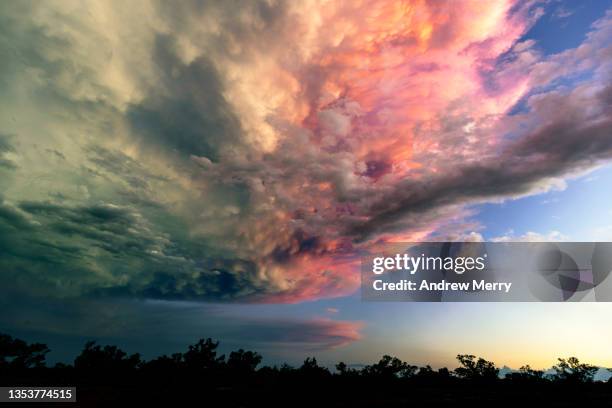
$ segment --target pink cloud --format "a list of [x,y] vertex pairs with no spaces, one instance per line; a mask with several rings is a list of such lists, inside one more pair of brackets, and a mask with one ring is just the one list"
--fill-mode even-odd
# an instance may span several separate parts
[[[602,85],[609,79],[611,14],[593,25],[594,29],[580,47],[547,57],[536,51],[534,42],[518,40],[543,12],[530,3],[494,2],[465,2],[448,5],[414,2],[406,6],[369,3],[370,7],[334,9],[323,17],[342,23],[323,25],[322,38],[342,38],[333,44],[324,44],[308,63],[308,72],[318,72],[317,81],[301,80],[311,110],[302,124],[310,130],[308,142],[315,153],[316,170],[297,171],[297,179],[285,188],[299,187],[300,202],[308,208],[298,222],[309,234],[320,237],[327,248],[314,263],[309,259],[303,267],[287,271],[287,276],[296,276],[308,283],[283,293],[290,298],[302,299],[350,292],[356,288],[355,266],[338,261],[335,247],[349,237],[352,250],[367,250],[371,242],[419,240],[445,228],[451,218],[460,216],[465,204],[520,196],[549,188],[550,180],[610,156],[609,146],[600,139],[610,128],[610,111],[604,107],[607,92]],[[593,70],[594,79],[571,90],[553,90],[538,94],[538,89],[563,76]],[[544,144],[556,129],[574,129],[557,135],[557,142],[576,146],[560,153]],[[530,112],[509,117],[508,112],[524,97]],[[309,268],[329,271],[328,275],[315,278]],[[325,183],[326,188],[303,189],[310,183]],[[592,146],[599,146],[602,153],[596,155]],[[338,212],[339,204],[350,211]]]
[[[306,42],[303,61],[280,68],[300,86],[286,91],[296,106],[308,106],[301,117],[278,117],[276,148],[256,163],[220,163],[216,174],[222,179],[242,174],[263,180],[262,198],[275,197],[273,210],[245,227],[245,233],[261,246],[259,264],[274,287],[258,299],[268,302],[293,302],[352,293],[359,286],[357,252],[366,251],[373,244],[424,239],[439,231],[457,235],[448,228],[466,213],[465,204],[516,196],[546,189],[546,180],[583,165],[580,156],[560,167],[546,149],[533,156],[522,139],[532,141],[534,153],[539,150],[535,140],[548,134],[543,127],[563,118],[554,112],[560,105],[537,100],[565,98],[566,112],[589,126],[582,107],[578,103],[578,89],[568,97],[553,92],[529,98],[530,114],[509,116],[510,109],[535,89],[566,73],[588,68],[602,69],[607,60],[603,45],[608,23],[600,21],[581,47],[546,59],[535,50],[533,41],[518,41],[542,13],[529,2],[392,3],[371,1],[364,3],[330,4],[318,10],[317,30]],[[515,145],[508,144],[508,135],[518,131]],[[599,107],[602,101],[593,95],[589,103]],[[512,57],[498,62],[503,53]]]
[[361,330],[363,326],[363,322],[333,320],[326,318],[307,320],[266,320],[241,322],[240,327],[235,334],[241,333],[256,345],[283,347],[298,347],[309,350],[325,350],[345,346],[362,338]]
[[[489,92],[482,81],[481,71],[492,68],[492,60],[511,48],[534,20],[527,6],[513,11],[513,2],[465,2],[449,4],[420,2],[394,3],[369,1],[363,3],[331,4],[318,11],[321,22],[308,50],[309,58],[290,71],[300,86],[293,96],[309,107],[301,123],[291,123],[303,136],[296,138],[295,132],[282,132],[274,154],[262,166],[281,170],[284,179],[274,177],[274,194],[280,201],[276,209],[287,216],[279,223],[319,240],[316,253],[303,253],[296,242],[290,251],[291,259],[280,274],[285,283],[279,292],[266,294],[267,301],[294,301],[346,294],[355,290],[358,284],[358,260],[349,254],[368,245],[355,243],[351,226],[367,223],[375,213],[393,206],[393,202],[381,203],[379,198],[394,191],[402,180],[423,180],[434,177],[451,163],[475,160],[501,135],[487,135],[485,143],[478,132],[494,118],[504,114],[525,92],[527,78],[517,70],[506,75],[495,93]],[[409,226],[399,217],[396,232],[388,231],[375,240],[421,239],[434,231],[451,212],[442,210]],[[459,121],[474,134],[449,134],[449,121]],[[294,156],[296,168],[279,161]],[[449,135],[456,141],[447,144]]]

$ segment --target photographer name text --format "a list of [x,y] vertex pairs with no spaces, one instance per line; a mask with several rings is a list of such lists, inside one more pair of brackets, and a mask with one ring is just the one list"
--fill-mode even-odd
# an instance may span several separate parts
[[403,279],[392,282],[388,282],[382,279],[377,279],[372,282],[372,288],[376,291],[463,291],[467,292],[482,291],[502,292],[509,293],[512,286],[512,282],[493,282],[482,279],[474,279],[470,281],[465,273],[472,271],[481,272],[486,269],[487,254],[477,257],[454,257],[426,256],[422,254],[418,256],[411,256],[407,254],[398,254],[390,257],[375,257],[372,261],[371,272],[375,275],[380,275],[386,273],[403,271],[413,275],[418,272],[439,271],[446,273],[453,273],[456,278],[463,281],[458,282],[446,279],[434,281],[425,279],[414,281],[410,279]]

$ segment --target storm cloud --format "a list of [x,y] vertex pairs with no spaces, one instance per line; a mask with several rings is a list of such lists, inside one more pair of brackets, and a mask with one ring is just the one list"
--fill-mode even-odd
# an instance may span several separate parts
[[[558,54],[544,56],[533,41],[520,39],[541,14],[531,2],[476,2],[446,3],[409,3],[405,8],[384,2],[319,3],[315,2],[182,2],[173,6],[165,2],[69,2],[9,2],[0,6],[0,86],[0,119],[0,281],[14,292],[52,298],[108,298],[260,302],[295,302],[352,293],[358,286],[358,255],[375,243],[426,238],[453,231],[458,217],[469,223],[470,205],[513,199],[559,187],[564,181],[612,159],[611,59],[612,13],[597,21],[581,45]],[[311,342],[327,348],[359,337],[352,325],[333,339],[316,337],[329,323],[317,322]],[[276,334],[291,331],[279,323]]]

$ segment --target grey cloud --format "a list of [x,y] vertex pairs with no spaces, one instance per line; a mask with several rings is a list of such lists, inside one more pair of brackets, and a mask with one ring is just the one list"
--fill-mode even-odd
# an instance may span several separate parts
[[0,197],[0,203],[3,203],[0,207],[0,227],[3,231],[7,232],[11,230],[26,229],[31,229],[32,223],[30,219],[25,212],[16,207],[3,202],[1,195]]
[[12,161],[4,157],[3,156],[7,153],[12,153],[16,151],[12,143],[13,136],[12,135],[0,133],[0,168],[8,169],[9,170],[13,170],[17,168],[17,165]]
[[[171,25],[173,32],[200,39],[207,52],[216,56],[222,56],[236,60],[244,61],[256,56],[258,52],[269,52],[278,47],[284,47],[278,40],[279,36],[286,35],[286,30],[292,28],[292,19],[288,12],[290,8],[289,3],[282,1],[255,0],[247,3],[234,0],[221,2],[194,0],[189,0],[174,5],[163,1],[155,1],[156,7],[167,23]],[[197,29],[201,24],[217,25],[224,28],[202,35]]]
[[155,174],[150,171],[137,161],[119,151],[108,149],[98,145],[91,145],[86,149],[88,161],[98,170],[85,167],[84,170],[96,176],[103,176],[99,171],[103,171],[124,181],[131,187],[135,189],[146,189],[150,188],[149,181],[169,181],[166,177]]
[[[36,87],[32,105],[53,112],[61,112],[68,117],[83,119],[85,115],[94,113],[98,114],[115,109],[109,105],[109,91],[99,83],[92,66],[75,58],[76,43],[67,28],[80,28],[84,37],[95,36],[76,19],[68,19],[61,21],[62,25],[53,26],[53,19],[46,21],[37,19],[38,13],[45,5],[30,1],[15,3],[3,3],[0,7],[0,56],[3,62],[0,72],[0,85],[9,98],[20,92],[19,85],[20,81],[28,87],[32,85],[31,80],[35,81]],[[96,98],[89,98],[79,95],[79,91],[86,90],[98,93]],[[12,119],[20,122],[30,120],[19,113]],[[99,40],[98,45],[101,49],[108,45]]]
[[[478,163],[455,167],[437,177],[431,177],[422,182],[407,180],[398,184],[392,191],[376,200],[369,208],[370,219],[366,222],[351,226],[348,233],[360,240],[374,234],[395,228],[394,223],[406,217],[414,219],[430,212],[434,209],[454,204],[475,202],[502,197],[517,196],[529,193],[541,182],[551,178],[565,176],[569,173],[584,170],[612,157],[612,107],[610,103],[610,94],[612,87],[607,87],[585,101],[583,93],[578,91],[568,94],[553,92],[539,99],[538,104],[534,107],[536,115],[540,109],[555,112],[552,122],[509,144],[499,154],[484,158]],[[594,109],[599,110],[594,117],[588,117]]]
[[66,158],[64,154],[57,150],[53,149],[46,149],[46,152],[52,155],[61,160],[66,160]]
[[10,140],[12,137],[11,135],[5,134],[0,133],[0,153],[12,152],[16,151],[15,150],[13,146],[10,142]]
[[[228,2],[189,1],[177,3],[161,2],[141,6],[161,23],[158,29],[136,21],[129,28],[119,12],[105,23],[55,9],[43,2],[0,4],[0,85],[7,96],[1,107],[17,110],[16,127],[29,123],[14,139],[0,134],[0,174],[7,191],[0,205],[0,282],[51,297],[117,297],[230,301],[258,301],[280,292],[298,293],[308,284],[321,286],[303,293],[325,296],[327,287],[342,287],[343,276],[324,270],[303,277],[292,261],[342,255],[380,233],[423,229],[471,203],[528,194],[552,177],[562,177],[611,158],[610,88],[597,92],[544,94],[530,100],[530,112],[516,120],[531,123],[544,119],[552,121],[503,144],[500,150],[488,151],[478,138],[468,143],[462,128],[472,122],[466,114],[456,113],[465,101],[455,101],[436,124],[440,130],[425,136],[440,145],[439,151],[429,151],[414,159],[422,165],[409,180],[392,179],[393,161],[383,155],[363,159],[357,151],[369,149],[370,121],[376,121],[377,112],[361,112],[357,101],[339,100],[325,108],[327,129],[316,128],[316,106],[332,67],[304,64],[288,44],[299,42],[292,34],[298,21],[289,11],[291,2]],[[249,71],[248,63],[269,57],[287,70],[298,88],[296,97],[313,112],[304,123],[286,123],[270,111],[264,122],[280,135],[275,149],[265,153],[253,147],[248,120],[241,117],[247,109],[227,96]],[[442,47],[453,35],[453,24],[434,34],[433,45]],[[588,44],[602,67],[607,57],[596,44]],[[558,65],[549,64],[537,76],[547,77]],[[414,70],[435,71],[438,65],[420,64]],[[14,162],[6,158],[16,153],[28,160]],[[328,146],[319,145],[322,136],[333,136]],[[446,6],[434,6],[436,13],[446,14]],[[273,337],[288,327],[279,324]],[[18,99],[28,102],[13,108]]]
[[223,96],[223,80],[216,68],[206,57],[201,57],[188,64],[184,64],[175,53],[177,47],[173,38],[167,35],[157,35],[154,47],[153,58],[155,65],[159,70],[162,80],[149,94],[143,102],[130,107],[127,116],[136,133],[142,137],[144,143],[155,141],[170,149],[174,149],[183,155],[195,154],[216,160],[223,145],[237,142],[241,133],[240,123],[232,109]]
[[17,168],[17,167],[14,162],[13,162],[10,160],[2,158],[0,158],[0,167],[5,168],[3,169],[13,170]]
[[0,239],[2,282],[8,286],[19,286],[21,281],[29,289],[55,297],[72,296],[106,296],[110,295],[172,299],[227,299],[252,296],[264,289],[256,286],[256,267],[250,262],[224,258],[216,254],[204,244],[159,230],[159,223],[154,225],[133,209],[105,204],[77,207],[41,202],[23,202],[16,206],[3,201],[0,207]]
[[241,323],[240,327],[230,331],[229,335],[248,334],[249,340],[256,344],[278,345],[298,344],[308,351],[324,350],[344,345],[360,339],[359,330],[360,324],[356,322],[340,322],[328,319],[300,320],[277,319],[259,320],[247,320]]

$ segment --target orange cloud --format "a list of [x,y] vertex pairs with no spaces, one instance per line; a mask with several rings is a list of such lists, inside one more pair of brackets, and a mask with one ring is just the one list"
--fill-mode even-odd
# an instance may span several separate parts
[[[305,38],[297,46],[303,59],[299,63],[279,68],[294,78],[298,88],[285,88],[293,106],[309,106],[301,121],[287,117],[294,129],[308,130],[296,140],[296,131],[279,131],[274,155],[281,157],[294,154],[301,155],[297,162],[310,161],[293,171],[271,158],[271,166],[282,171],[283,179],[275,178],[275,208],[286,208],[273,223],[267,216],[255,223],[263,226],[249,229],[270,255],[280,247],[291,253],[291,263],[264,262],[264,269],[278,286],[278,294],[266,294],[267,301],[294,301],[347,294],[358,286],[357,259],[346,259],[345,248],[357,249],[343,231],[346,225],[369,220],[372,198],[382,191],[394,189],[396,183],[407,178],[419,180],[437,173],[436,160],[422,160],[430,157],[444,161],[448,152],[444,142],[448,120],[464,120],[464,152],[453,146],[453,155],[463,156],[467,160],[477,159],[483,149],[477,145],[495,143],[496,134],[472,136],[490,124],[491,119],[504,115],[527,91],[526,74],[505,82],[503,88],[494,93],[488,90],[481,72],[491,68],[494,59],[511,48],[531,23],[527,9],[512,10],[517,6],[512,1],[488,2],[435,3],[416,0],[405,2],[367,1],[329,4],[295,11],[303,21],[295,27]],[[378,240],[393,242],[411,237],[425,237],[437,228],[433,218],[427,227],[381,236]],[[295,230],[318,240],[316,250],[306,253],[291,241]]]

